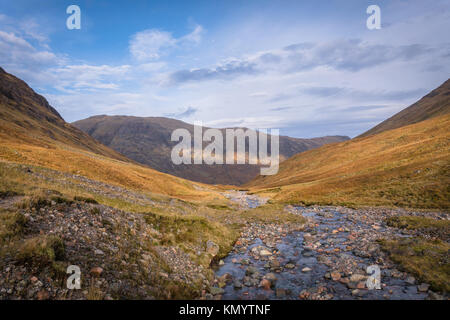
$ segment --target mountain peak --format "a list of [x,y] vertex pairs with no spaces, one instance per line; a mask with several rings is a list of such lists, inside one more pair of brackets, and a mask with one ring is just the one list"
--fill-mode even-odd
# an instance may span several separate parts
[[32,89],[22,80],[8,73],[0,67],[0,101],[15,105],[18,110],[31,116],[46,120],[52,122],[57,122],[64,121],[60,114],[52,107],[44,97],[38,94]]
[[442,85],[435,89],[415,103],[408,107],[359,136],[362,137],[405,126],[450,113],[450,78],[442,84]]

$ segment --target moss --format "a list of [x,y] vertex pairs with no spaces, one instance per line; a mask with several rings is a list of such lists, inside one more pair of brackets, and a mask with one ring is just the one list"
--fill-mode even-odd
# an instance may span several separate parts
[[[146,222],[151,225],[161,233],[160,241],[162,245],[176,245],[183,249],[186,253],[193,253],[201,247],[203,249],[206,245],[206,241],[210,240],[216,243],[219,247],[219,252],[217,256],[224,256],[230,251],[235,240],[238,236],[237,230],[230,226],[225,226],[219,223],[211,221],[203,217],[195,216],[164,215],[153,213],[146,213],[144,216]],[[205,265],[211,262],[209,258],[205,255],[197,257],[198,262]]]
[[386,219],[386,224],[392,227],[411,230],[419,230],[423,233],[433,237],[437,237],[443,240],[448,240],[450,233],[450,220],[439,220],[431,218],[415,216],[397,216],[395,217],[390,217]]
[[231,208],[229,206],[225,205],[212,204],[208,204],[207,207],[212,209],[219,210],[231,210]]
[[84,203],[98,204],[98,202],[94,199],[90,197],[79,196],[75,196],[74,199],[75,201],[86,202]]
[[58,236],[39,236],[26,239],[15,244],[10,247],[10,253],[21,263],[27,263],[33,266],[39,267],[52,266],[55,261],[61,261],[64,257],[65,250],[63,241]]
[[23,193],[16,192],[16,191],[7,190],[5,191],[0,191],[0,199],[10,197],[16,196],[23,195]]
[[0,244],[5,243],[14,239],[18,239],[25,233],[26,227],[28,220],[22,213],[5,211],[0,213]]
[[384,240],[379,241],[383,250],[387,252],[392,260],[399,265],[400,269],[413,274],[420,280],[430,284],[432,289],[436,291],[449,292],[450,288],[450,266],[449,259],[450,245],[446,242],[439,240],[427,240],[423,238],[417,237],[418,238],[393,240],[390,241]]
[[53,201],[57,203],[58,204],[65,204],[69,205],[73,203],[74,202],[66,198],[59,196],[53,196],[55,197],[51,197],[51,201]]
[[411,216],[396,216],[394,217],[390,217],[386,219],[387,225],[398,228],[407,229],[414,229],[414,230],[426,228],[450,228],[450,220],[438,220],[430,218],[425,217]]
[[101,213],[100,212],[99,208],[95,207],[93,209],[92,207],[89,211],[89,213],[93,215],[97,215]]

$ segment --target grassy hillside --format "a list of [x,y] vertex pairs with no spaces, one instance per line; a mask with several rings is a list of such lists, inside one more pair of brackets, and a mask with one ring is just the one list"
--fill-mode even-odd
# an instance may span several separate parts
[[115,159],[126,161],[131,161],[111,149],[103,145],[80,130],[73,126],[65,122],[56,110],[48,104],[47,100],[42,96],[34,92],[25,82],[6,72],[0,67],[0,143],[16,143],[21,144],[26,143],[35,146],[40,146],[46,148],[50,147],[56,144],[62,144],[82,150],[88,151]]
[[[179,142],[171,142],[171,135],[174,130],[180,128],[187,129],[193,137],[193,125],[174,119],[159,117],[105,116],[101,115],[74,122],[73,125],[87,133],[105,145],[138,162],[149,166],[157,170],[191,180],[212,184],[218,184],[239,185],[249,181],[259,174],[259,166],[246,164],[240,165],[180,165],[174,165],[171,160],[171,148]],[[309,139],[302,139],[280,136],[280,157],[282,161],[298,153],[325,145],[324,144],[348,140],[349,137],[333,136]],[[221,129],[224,137],[225,137],[225,129]],[[224,144],[224,153],[227,148]],[[204,146],[208,145],[205,141]]]
[[90,179],[116,185],[125,188],[193,200],[208,198],[205,192],[197,191],[191,182],[162,173],[140,165],[100,143],[82,131],[64,121],[57,111],[49,105],[45,98],[37,94],[23,81],[0,69],[0,160],[16,163],[33,165],[53,169],[61,172],[80,175]]
[[449,79],[439,87],[412,105],[379,124],[363,134],[359,136],[362,137],[374,134],[408,125],[450,113],[450,79]]
[[340,143],[329,145],[297,155],[282,163],[278,174],[273,176],[259,177],[247,185],[255,192],[265,193],[273,196],[275,201],[299,203],[327,203],[353,205],[380,205],[422,208],[450,208],[450,115],[445,115],[404,127]]

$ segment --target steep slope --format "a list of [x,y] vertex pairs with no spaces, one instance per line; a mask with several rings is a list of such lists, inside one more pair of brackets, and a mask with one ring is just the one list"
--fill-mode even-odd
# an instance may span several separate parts
[[[282,163],[278,174],[273,176],[258,177],[246,185],[255,191],[270,194],[276,201],[298,203],[326,203],[353,205],[383,205],[422,208],[450,208],[450,130],[450,114],[432,116],[429,120],[417,122],[411,115],[408,120],[417,123],[340,143],[326,146],[299,154]],[[443,99],[434,110],[445,114],[449,107],[448,100]],[[433,93],[442,94],[441,89]],[[423,116],[423,112],[418,114],[419,119]]]
[[50,106],[46,99],[42,96],[34,92],[25,82],[6,72],[0,67],[0,139],[10,141],[14,140],[21,143],[25,142],[41,146],[47,146],[50,144],[60,143],[116,159],[127,161],[125,157],[110,149],[95,140],[91,137],[75,127],[65,122],[56,110]]
[[362,137],[405,126],[446,114],[450,113],[450,79],[449,79],[436,89],[412,105],[379,124],[358,137]]
[[45,98],[37,94],[23,81],[0,69],[0,161],[19,163],[43,167],[127,188],[188,199],[201,199],[208,196],[207,192],[198,191],[191,182],[159,172],[136,163],[113,150],[103,145],[85,133],[64,121],[57,111],[49,105]]
[[[72,124],[111,148],[140,163],[148,165],[156,170],[171,174],[191,180],[213,184],[230,184],[237,185],[247,182],[259,173],[259,166],[245,164],[241,165],[174,165],[170,158],[172,147],[178,143],[170,141],[171,133],[178,128],[187,129],[193,136],[193,125],[178,120],[160,117],[149,117],[111,116],[101,115],[78,121]],[[280,136],[280,159],[284,160],[295,154],[318,147],[324,144],[343,141],[349,138],[338,136],[307,139],[299,139]],[[224,135],[225,129],[221,129]],[[224,153],[226,149],[224,144]]]

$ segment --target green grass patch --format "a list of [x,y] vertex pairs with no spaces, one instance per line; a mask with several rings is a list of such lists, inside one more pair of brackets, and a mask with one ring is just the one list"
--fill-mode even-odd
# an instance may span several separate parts
[[231,210],[231,208],[230,207],[226,205],[212,204],[208,204],[207,207],[212,209],[219,210]]
[[386,224],[389,226],[402,229],[415,230],[419,230],[431,236],[435,236],[440,238],[445,241],[449,239],[450,231],[450,220],[439,220],[425,217],[413,216],[397,216],[395,217],[390,217],[386,219]]
[[[225,226],[219,223],[211,221],[203,217],[195,216],[164,215],[153,213],[146,213],[144,217],[147,223],[150,224],[161,233],[162,237],[160,240],[162,245],[177,245],[185,251],[189,253],[195,253],[195,249],[201,248],[205,249],[207,240],[211,240],[219,246],[219,252],[215,258],[220,258],[226,255],[231,249],[234,242],[238,236],[238,232],[231,226]],[[210,262],[207,256],[203,255],[199,258],[198,262],[204,264]]]
[[411,239],[402,239],[389,241],[385,240],[380,240],[381,248],[388,253],[390,257],[395,263],[399,264],[400,269],[413,274],[421,281],[430,284],[433,290],[443,292],[449,292],[450,288],[450,266],[449,259],[450,245],[446,242],[439,240],[428,240],[419,237]]
[[3,244],[13,240],[21,237],[25,233],[26,227],[28,220],[23,214],[15,212],[6,211],[2,211],[0,214],[0,244]]
[[75,201],[83,202],[93,204],[98,204],[98,203],[94,198],[81,196],[75,196],[74,198],[74,202]]

